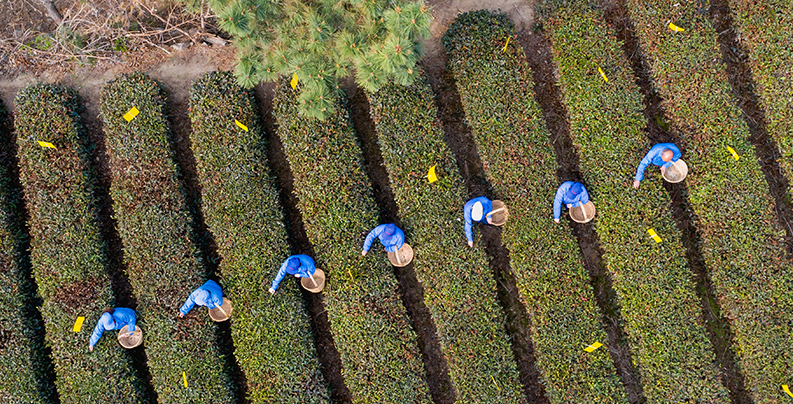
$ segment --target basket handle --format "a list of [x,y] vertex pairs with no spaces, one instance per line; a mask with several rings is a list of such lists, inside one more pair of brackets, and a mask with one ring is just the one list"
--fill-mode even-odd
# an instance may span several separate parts
[[506,210],[506,207],[502,207],[495,210],[493,210],[485,215],[487,217],[491,216],[496,213]]

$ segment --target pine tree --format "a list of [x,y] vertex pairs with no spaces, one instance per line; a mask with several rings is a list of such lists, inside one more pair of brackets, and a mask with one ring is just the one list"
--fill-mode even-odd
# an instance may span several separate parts
[[293,77],[296,73],[301,89],[299,99],[303,107],[301,112],[306,116],[324,120],[334,110],[333,99],[339,88],[338,79],[355,73],[356,83],[368,91],[376,92],[387,79],[406,85],[412,82],[417,73],[416,64],[421,56],[420,41],[428,36],[431,19],[428,8],[422,1],[391,0],[210,0],[210,5],[217,15],[221,27],[234,37],[239,59],[235,75],[240,84],[249,88],[261,81],[273,81],[282,76]]

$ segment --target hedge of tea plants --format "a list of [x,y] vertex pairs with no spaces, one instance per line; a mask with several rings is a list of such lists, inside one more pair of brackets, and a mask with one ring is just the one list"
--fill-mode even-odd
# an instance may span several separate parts
[[299,116],[295,91],[283,81],[277,88],[273,104],[280,139],[293,174],[295,190],[308,239],[315,246],[317,266],[328,274],[323,296],[336,346],[341,358],[345,382],[356,402],[400,403],[429,402],[428,388],[424,379],[425,374],[415,335],[397,291],[397,283],[387,259],[361,256],[361,246],[367,233],[378,224],[378,216],[369,181],[363,170],[361,150],[355,138],[347,107],[340,98],[337,102],[336,113],[322,123]]
[[[735,335],[733,347],[746,380],[746,386],[757,404],[789,399],[779,387],[793,379],[793,354],[788,348],[793,345],[793,292],[787,274],[791,273],[791,264],[784,256],[783,232],[775,218],[773,203],[768,194],[768,187],[747,138],[750,132],[733,100],[716,38],[716,33],[709,21],[707,10],[688,3],[681,5],[671,0],[627,0],[626,4],[636,27],[636,32],[670,120],[681,130],[678,134],[687,150],[685,156],[690,168],[687,182],[691,204],[699,219],[699,228],[703,239],[702,250],[719,303]],[[668,29],[669,21],[686,30],[681,33]],[[728,150],[728,146],[737,151],[740,160],[735,160]]]
[[[520,292],[531,318],[532,337],[537,358],[537,366],[542,376],[548,398],[552,403],[604,403],[627,402],[626,396],[607,349],[599,349],[587,354],[583,349],[596,341],[607,344],[606,335],[600,323],[601,314],[596,305],[588,273],[584,268],[578,246],[568,227],[552,221],[552,202],[559,183],[554,174],[555,164],[547,130],[544,126],[540,109],[532,96],[530,72],[521,47],[514,41],[515,27],[505,14],[477,11],[460,15],[445,34],[443,41],[456,82],[468,123],[471,129],[489,181],[498,197],[509,206],[510,217],[503,230],[503,241],[510,251],[511,266],[515,274]],[[508,36],[514,39],[506,44]]]
[[[226,72],[211,72],[194,82],[191,89],[189,114],[192,126],[191,138],[197,166],[198,178],[203,191],[202,207],[208,227],[214,235],[221,261],[218,270],[223,280],[224,290],[234,304],[231,330],[236,348],[235,357],[246,375],[249,398],[252,402],[311,403],[328,402],[328,397],[312,338],[309,321],[297,283],[288,278],[282,284],[277,295],[271,297],[268,288],[289,251],[278,194],[268,167],[263,129],[258,118],[252,92],[237,86],[232,75]],[[240,122],[245,128],[238,126],[235,121]]]
[[55,392],[55,386],[47,380],[46,372],[51,368],[50,360],[43,351],[43,346],[37,338],[38,332],[45,325],[37,318],[36,289],[30,278],[30,263],[25,246],[27,236],[19,213],[23,202],[20,190],[12,182],[15,147],[11,133],[10,122],[2,102],[0,102],[0,401],[11,403],[50,403]]
[[[178,310],[191,292],[205,282],[207,274],[196,247],[191,240],[191,216],[185,200],[185,193],[180,185],[164,109],[165,96],[160,85],[143,73],[133,73],[116,77],[102,89],[100,104],[106,138],[112,182],[110,190],[119,234],[123,244],[127,275],[138,300],[138,317],[144,333],[144,342],[153,385],[161,403],[226,403],[234,400],[233,387],[217,345],[216,329],[205,308],[197,306],[183,319],[178,318]],[[141,112],[129,122],[123,117],[133,105]],[[186,373],[187,387],[183,383],[182,371]]]
[[[765,111],[765,121],[768,132],[777,143],[781,154],[780,164],[790,184],[793,184],[793,111],[790,107],[793,93],[793,40],[789,34],[790,29],[793,25],[793,7],[769,0],[743,1],[729,0],[729,5],[733,13],[733,25],[746,49],[750,67],[757,86],[755,90]],[[793,197],[793,185],[788,190]]]
[[[132,403],[145,402],[142,382],[138,378],[130,356],[118,343],[113,332],[107,332],[91,353],[88,349],[89,339],[94,326],[105,308],[112,307],[114,299],[107,273],[107,245],[100,237],[97,219],[97,202],[94,196],[96,177],[90,165],[89,144],[78,114],[80,107],[76,92],[55,85],[35,84],[22,89],[16,96],[17,111],[15,119],[21,182],[29,215],[30,251],[33,272],[43,304],[40,308],[47,332],[46,341],[51,348],[57,388],[61,403],[95,403],[99,402]],[[72,332],[73,327],[79,315],[86,318],[80,332]],[[37,141],[50,142],[55,148],[43,148]]]
[[[709,403],[729,402],[729,393],[720,381],[714,353],[703,326],[701,309],[681,242],[681,235],[669,213],[670,198],[663,188],[660,173],[656,166],[649,167],[638,191],[631,186],[638,163],[650,147],[643,130],[646,125],[642,112],[642,96],[634,83],[630,68],[614,35],[606,26],[601,11],[586,0],[546,3],[544,23],[553,51],[553,60],[557,66],[562,99],[567,111],[571,138],[579,158],[579,164],[590,198],[597,207],[597,216],[594,222],[604,254],[603,261],[612,276],[626,331],[647,402],[674,403],[702,400]],[[647,229],[653,229],[663,240],[659,244],[649,237]],[[604,72],[608,82],[601,77],[598,67]]]
[[[447,359],[451,379],[457,391],[457,400],[461,402],[525,402],[504,324],[505,316],[497,301],[496,285],[483,250],[468,247],[460,219],[466,198],[465,187],[450,149],[446,145],[429,85],[423,77],[410,87],[390,83],[369,96],[372,116],[385,165],[399,210],[400,219],[408,242],[414,249],[414,270],[424,289],[424,299],[435,323],[441,348]],[[429,168],[435,166],[437,182],[428,183],[427,175]]]

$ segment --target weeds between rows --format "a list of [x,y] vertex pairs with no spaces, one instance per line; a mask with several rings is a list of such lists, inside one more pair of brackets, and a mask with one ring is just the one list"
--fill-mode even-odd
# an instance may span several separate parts
[[[268,168],[263,129],[259,122],[252,93],[237,86],[231,73],[211,72],[194,82],[190,96],[190,118],[193,129],[191,136],[197,164],[198,178],[203,191],[203,210],[209,227],[216,239],[221,260],[219,270],[225,290],[234,305],[231,329],[236,348],[235,354],[248,379],[249,399],[253,402],[312,403],[328,402],[328,396],[313,343],[309,321],[297,283],[287,279],[279,288],[278,295],[272,296],[267,291],[289,251],[278,195]],[[241,123],[247,130],[236,125],[235,120]]]
[[315,247],[317,265],[327,273],[327,284],[323,293],[334,339],[342,361],[344,379],[355,401],[400,403],[407,402],[430,402],[416,338],[396,290],[397,284],[387,260],[379,260],[361,256],[360,246],[365,236],[377,223],[377,211],[368,179],[362,170],[361,151],[354,137],[346,106],[340,99],[336,114],[321,122],[298,116],[296,93],[285,82],[277,87],[273,103],[275,119],[279,125],[278,133],[294,176],[294,186],[308,239]]
[[[706,335],[691,272],[686,262],[680,234],[667,208],[671,201],[662,187],[662,180],[655,168],[650,168],[638,191],[631,186],[636,166],[649,148],[643,131],[644,118],[641,114],[642,99],[630,75],[630,69],[613,34],[603,25],[601,13],[584,0],[570,4],[552,3],[543,10],[545,27],[551,39],[554,61],[558,66],[562,98],[568,112],[572,142],[580,159],[581,173],[599,213],[594,222],[604,251],[604,261],[612,276],[627,334],[641,379],[644,395],[651,402],[677,402],[703,398],[709,402],[729,402],[728,392],[720,382],[714,352]],[[649,228],[662,235],[662,243],[657,243],[646,233]],[[603,71],[608,82],[600,75],[598,68]]]
[[[793,291],[782,274],[790,271],[790,263],[784,257],[783,230],[778,226],[767,186],[748,139],[749,131],[730,95],[730,89],[713,28],[704,5],[676,5],[666,0],[640,1],[628,0],[626,4],[631,18],[636,24],[636,33],[651,69],[669,118],[679,130],[677,134],[687,148],[685,157],[691,168],[687,180],[691,204],[698,217],[703,240],[702,253],[708,266],[719,303],[735,334],[734,350],[746,379],[746,386],[756,403],[775,402],[785,396],[779,386],[787,383],[793,374],[789,365],[792,358],[787,348],[793,344],[791,301]],[[686,31],[673,32],[667,26],[670,21]],[[729,145],[741,158],[736,161],[728,150]]]
[[[107,273],[107,245],[100,239],[97,218],[97,202],[92,195],[96,185],[96,176],[90,164],[89,145],[79,118],[79,99],[74,91],[51,85],[37,84],[25,88],[17,94],[16,126],[20,165],[20,181],[24,187],[29,216],[32,268],[43,302],[41,308],[56,374],[56,384],[62,403],[94,403],[98,401],[125,403],[149,402],[145,396],[142,382],[133,367],[131,355],[118,345],[112,332],[102,338],[93,352],[88,352],[88,342],[91,332],[104,308],[113,307],[113,297]],[[77,333],[71,331],[79,315],[86,318],[81,331]],[[55,148],[44,148],[37,141],[50,142]]]
[[549,400],[554,403],[599,403],[626,402],[626,397],[608,353],[604,348],[587,354],[582,348],[596,341],[606,341],[587,272],[583,267],[576,243],[567,228],[553,224],[551,206],[557,183],[548,134],[542,123],[541,113],[529,90],[533,87],[520,44],[506,45],[506,39],[515,35],[514,25],[505,15],[478,11],[460,15],[443,38],[468,122],[471,127],[488,179],[495,189],[496,195],[510,207],[510,218],[503,231],[503,241],[510,251],[511,263],[521,295],[532,319],[532,336],[537,357],[537,365],[543,378]]
[[[457,392],[457,400],[464,402],[524,402],[518,375],[504,329],[504,315],[497,303],[496,286],[488,266],[487,258],[481,250],[471,249],[466,245],[461,221],[465,192],[454,158],[445,143],[429,85],[424,79],[409,87],[391,84],[370,95],[371,112],[391,184],[399,209],[401,222],[415,253],[414,269],[425,290],[425,300],[438,330],[439,342],[449,365],[449,372]],[[425,174],[433,165],[439,180],[430,184]],[[471,351],[477,351],[479,355],[471,356]]]
[[[189,294],[204,282],[207,276],[191,233],[190,214],[187,210],[184,191],[177,180],[178,169],[175,163],[164,111],[164,94],[159,84],[141,72],[120,76],[108,83],[101,94],[101,106],[112,177],[111,194],[120,237],[124,246],[124,257],[130,282],[138,299],[139,320],[145,334],[144,340],[153,383],[160,402],[194,402],[213,403],[234,401],[234,388],[229,375],[225,372],[215,335],[215,327],[203,307],[197,307],[183,319],[178,318],[178,310]],[[141,112],[128,123],[123,117],[133,105]],[[183,386],[182,372],[186,373],[188,387]]]

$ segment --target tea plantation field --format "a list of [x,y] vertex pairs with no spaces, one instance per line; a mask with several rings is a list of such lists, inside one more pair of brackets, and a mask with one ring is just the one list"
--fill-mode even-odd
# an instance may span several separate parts
[[[773,192],[769,183],[792,184],[791,87],[793,4],[767,0],[714,2],[731,15],[751,76],[740,81],[724,62],[714,18],[724,18],[704,2],[661,0],[610,2],[549,0],[538,5],[534,29],[519,33],[506,14],[484,10],[460,14],[442,37],[443,68],[427,64],[410,87],[389,82],[374,94],[350,88],[331,95],[335,111],[322,123],[299,115],[300,86],[283,79],[254,91],[238,87],[231,72],[209,72],[191,84],[188,111],[173,111],[163,86],[143,72],[119,75],[106,83],[99,97],[101,129],[87,128],[82,115],[85,102],[75,90],[58,84],[34,83],[17,93],[14,107],[0,105],[0,403],[632,403],[793,403],[793,263],[786,192]],[[132,350],[123,349],[109,330],[91,352],[87,341],[103,310],[123,303],[136,310],[145,342]],[[690,170],[683,184],[667,184],[653,165],[638,189],[632,186],[635,169],[646,152],[657,142],[676,142]],[[558,185],[571,179],[585,184],[598,215],[587,224],[553,221],[552,202]],[[392,267],[377,241],[365,257],[360,252],[367,233],[379,223],[398,223],[415,254],[411,265]],[[274,294],[267,292],[283,261],[292,254],[309,254],[328,277],[323,292],[313,295],[288,275]],[[190,293],[209,279],[219,282],[234,308],[229,322],[214,323],[201,306],[180,319],[178,310]],[[468,247],[463,229],[463,203],[478,195],[504,201],[510,218],[500,229],[474,224],[474,248]],[[736,83],[750,86],[767,121],[753,122],[736,96]],[[171,115],[180,112],[189,119],[190,138],[176,137]]]

